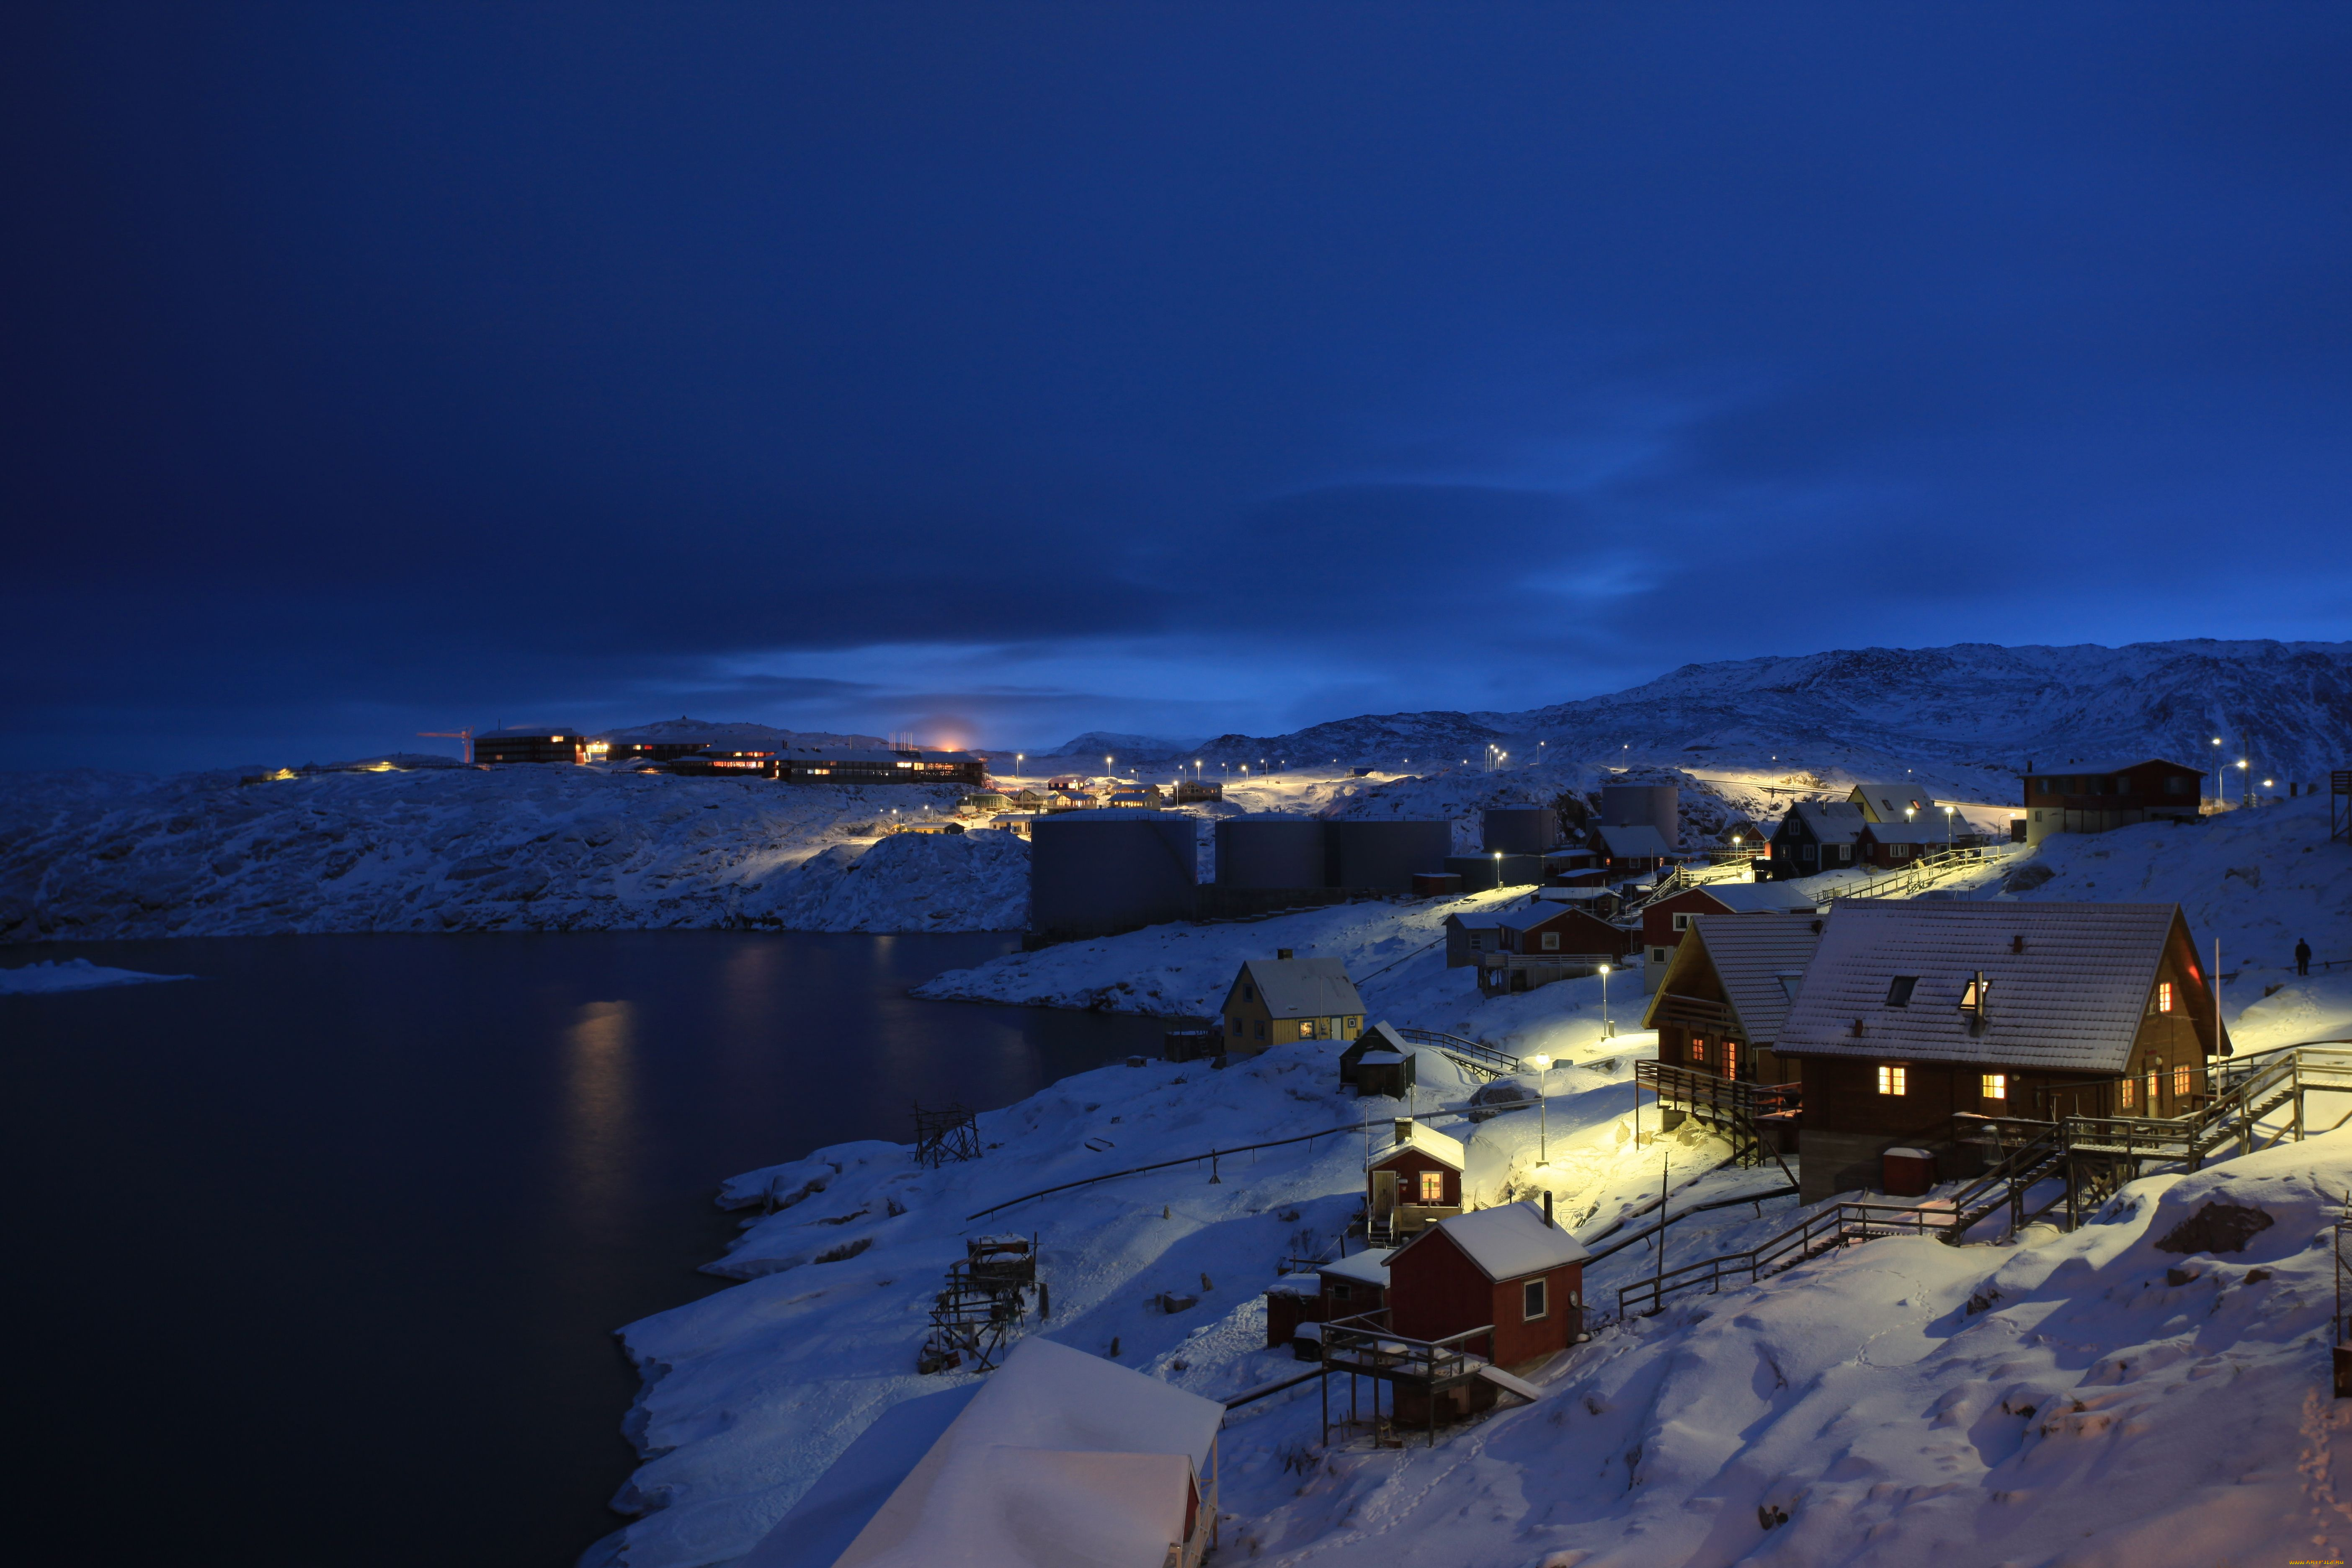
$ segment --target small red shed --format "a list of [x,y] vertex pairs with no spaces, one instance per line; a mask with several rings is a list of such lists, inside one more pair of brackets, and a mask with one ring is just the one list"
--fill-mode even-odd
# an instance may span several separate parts
[[1400,1247],[1388,1258],[1390,1326],[1399,1336],[1433,1342],[1491,1325],[1494,1336],[1489,1358],[1500,1367],[1522,1364],[1565,1348],[1581,1333],[1581,1267],[1590,1253],[1567,1231],[1549,1223],[1535,1204],[1521,1202],[1442,1219]]
[[1394,1118],[1392,1143],[1366,1161],[1368,1236],[1375,1244],[1416,1232],[1433,1221],[1461,1213],[1465,1149],[1459,1141],[1405,1118]]

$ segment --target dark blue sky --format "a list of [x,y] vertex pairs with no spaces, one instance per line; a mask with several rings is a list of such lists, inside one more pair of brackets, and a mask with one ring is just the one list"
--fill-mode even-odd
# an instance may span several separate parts
[[457,725],[695,715],[1028,745],[1095,726],[1186,735],[1420,707],[1523,707],[1630,684],[1688,661],[1845,646],[2348,635],[2352,601],[2352,13],[2337,6],[1025,5],[55,6],[16,13],[0,72],[8,212],[0,450],[6,763],[182,765],[362,754]]

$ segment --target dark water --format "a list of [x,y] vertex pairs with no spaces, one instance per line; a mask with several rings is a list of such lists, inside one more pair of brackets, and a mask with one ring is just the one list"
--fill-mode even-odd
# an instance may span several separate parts
[[697,1270],[733,1232],[709,1198],[723,1176],[850,1138],[908,1138],[909,1100],[1001,1105],[1063,1075],[1158,1042],[1156,1020],[911,1001],[907,986],[1007,950],[1004,936],[876,937],[719,932],[620,932],[558,935],[231,939],[0,950],[0,967],[66,957],[200,980],[0,1002],[0,1151],[7,1209],[12,1518],[0,1532],[16,1562],[560,1565],[623,1521],[604,1507],[634,1461],[618,1428],[635,1386],[610,1331],[724,1286]]

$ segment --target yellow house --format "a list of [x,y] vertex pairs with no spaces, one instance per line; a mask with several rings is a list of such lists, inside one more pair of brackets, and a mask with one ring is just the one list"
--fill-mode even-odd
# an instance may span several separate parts
[[1360,998],[1339,958],[1295,958],[1293,950],[1282,949],[1276,959],[1244,962],[1223,1002],[1224,1047],[1229,1054],[1257,1054],[1276,1043],[1304,1039],[1353,1040],[1362,1032],[1364,1009]]

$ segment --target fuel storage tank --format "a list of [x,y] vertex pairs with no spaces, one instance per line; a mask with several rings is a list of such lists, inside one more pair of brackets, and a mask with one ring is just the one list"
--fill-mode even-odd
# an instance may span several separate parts
[[1627,826],[1647,825],[1655,828],[1670,850],[1679,848],[1678,811],[1678,788],[1671,784],[1611,784],[1601,787],[1601,819],[1603,826]]
[[1488,854],[1497,851],[1509,855],[1540,855],[1557,847],[1560,840],[1557,811],[1548,806],[1487,808],[1482,815],[1482,846]]
[[1155,811],[1110,808],[1058,813],[1037,818],[1032,828],[1028,930],[1055,941],[1114,934],[1152,924],[1192,919],[1194,911],[1196,818]]
[[1217,885],[1224,887],[1266,889],[1308,889],[1327,886],[1326,822],[1296,815],[1259,814],[1219,820],[1215,828]]
[[1414,874],[1444,870],[1452,850],[1452,824],[1444,821],[1334,820],[1326,822],[1329,886],[1411,892]]

